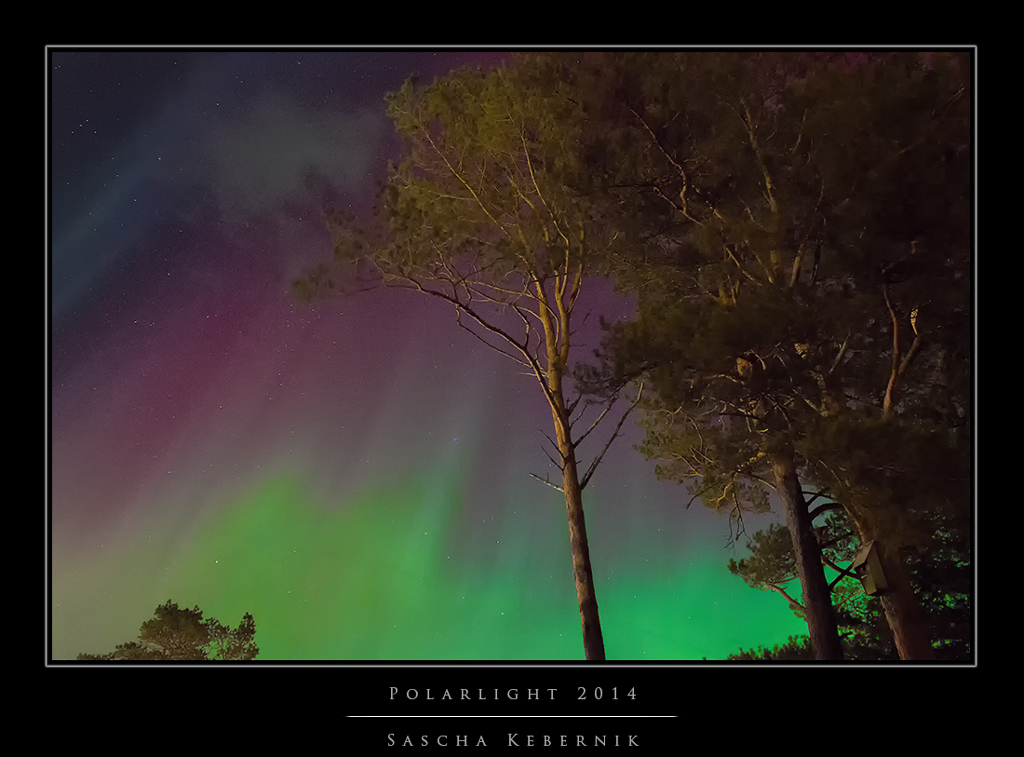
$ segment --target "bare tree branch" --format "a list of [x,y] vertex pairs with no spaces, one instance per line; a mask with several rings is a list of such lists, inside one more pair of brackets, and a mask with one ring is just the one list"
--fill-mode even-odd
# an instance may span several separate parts
[[528,474],[534,478],[559,492],[564,494],[564,489],[560,486],[553,483],[549,480],[545,478],[543,479],[533,473]]
[[899,320],[896,312],[890,300],[888,282],[883,282],[883,294],[893,327],[893,349],[892,368],[883,401],[883,417],[887,419],[892,416],[903,379],[912,362],[922,347],[922,338],[916,327],[916,312],[913,327],[915,337],[910,349],[901,361],[901,356],[899,344]]
[[787,600],[792,608],[797,609],[801,611],[805,611],[805,607],[791,597],[784,589],[777,585],[772,583],[765,584],[770,589],[779,593]]
[[601,461],[614,440],[619,436],[619,432],[624,422],[628,416],[640,401],[643,390],[643,383],[642,381],[636,398],[623,415],[616,426],[614,432],[608,440],[600,454],[594,459],[580,483],[581,492],[584,489]]
[[817,517],[823,513],[829,511],[845,509],[844,506],[838,503],[827,503],[818,506],[812,509],[809,514],[809,518],[813,521]]
[[[592,432],[603,419],[611,409],[617,398],[613,397],[607,404],[605,408],[587,430],[581,436],[577,438],[576,443],[578,445]],[[570,415],[575,405],[575,401],[570,407]]]
[[823,555],[822,558],[823,562],[839,572],[837,576],[829,585],[830,592],[834,587],[840,583],[843,578],[854,574],[853,564],[846,568],[841,568]]
[[541,450],[553,465],[560,470],[564,472],[564,464],[555,461],[554,459],[542,445]]

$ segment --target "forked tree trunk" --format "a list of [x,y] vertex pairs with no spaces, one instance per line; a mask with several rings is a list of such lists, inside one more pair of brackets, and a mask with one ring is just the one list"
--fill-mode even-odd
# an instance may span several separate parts
[[771,453],[770,457],[777,488],[785,510],[787,522],[792,539],[798,576],[802,591],[805,616],[808,626],[812,650],[816,660],[843,660],[843,654],[839,638],[837,624],[831,601],[831,595],[822,565],[820,549],[814,533],[810,516],[797,474],[791,447]]

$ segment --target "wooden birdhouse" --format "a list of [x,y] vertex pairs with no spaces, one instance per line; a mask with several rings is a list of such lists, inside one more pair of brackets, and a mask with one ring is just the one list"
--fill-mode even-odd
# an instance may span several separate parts
[[865,593],[872,596],[884,594],[887,588],[887,582],[882,565],[879,553],[879,548],[874,541],[866,543],[852,564],[855,573],[862,583]]

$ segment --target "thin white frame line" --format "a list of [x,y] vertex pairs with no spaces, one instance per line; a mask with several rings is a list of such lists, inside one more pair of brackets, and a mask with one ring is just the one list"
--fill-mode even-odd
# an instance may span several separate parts
[[345,715],[349,718],[675,718],[679,715]]

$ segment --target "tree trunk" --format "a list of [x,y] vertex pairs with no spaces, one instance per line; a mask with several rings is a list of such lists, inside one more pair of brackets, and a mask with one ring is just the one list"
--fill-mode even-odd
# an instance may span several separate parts
[[843,660],[837,625],[831,602],[831,595],[822,565],[820,549],[812,527],[810,516],[796,472],[792,449],[773,452],[770,457],[778,491],[783,503],[792,540],[812,649],[817,660]]
[[879,596],[886,620],[893,635],[898,654],[901,660],[932,661],[936,659],[925,617],[911,586],[904,563],[897,550],[875,538],[874,543],[880,559],[888,588]]
[[562,451],[563,465],[563,483],[575,581],[580,611],[586,660],[602,661],[606,659],[591,566],[583,506],[574,450],[570,444]]
[[[560,286],[556,276],[556,290],[560,295],[554,299],[554,308],[548,307],[548,298],[540,281],[535,282],[541,307],[539,315],[544,327],[547,356],[547,392],[555,428],[563,475],[563,493],[565,499],[575,582],[581,618],[585,657],[589,661],[605,661],[605,653],[591,566],[580,484],[568,410],[565,403],[562,382],[569,355],[569,327],[571,306],[567,308],[561,297],[569,276],[567,268]],[[581,271],[574,285],[574,292],[582,276]],[[552,316],[553,312],[558,314],[557,328]]]
[[575,446],[571,438],[571,430],[561,391],[561,380],[557,377],[551,382],[553,400],[552,411],[562,466],[563,482],[562,487],[565,499],[574,575],[581,618],[585,657],[589,661],[602,661],[606,659],[591,566],[582,497],[575,454]]
[[900,660],[913,660],[930,661],[936,659],[926,618],[910,582],[906,567],[896,547],[878,536],[874,530],[868,531],[851,510],[847,508],[848,513],[856,526],[863,544],[873,541],[879,556],[887,586],[886,590],[878,596],[885,619],[892,633]]
[[[846,511],[858,529],[862,544],[875,541],[888,585],[887,591],[880,596],[883,613],[891,631],[901,660],[935,660],[935,654],[931,642],[926,618],[910,583],[906,569],[897,549],[876,534],[874,528],[868,530],[855,509],[847,506]],[[884,403],[884,418],[890,419],[894,408],[895,394],[899,386],[899,380],[920,347],[920,336],[916,336],[912,349],[901,368],[896,368],[896,361],[886,391]],[[830,409],[824,416],[845,412],[845,404],[832,376],[824,377],[818,374],[822,389],[823,406]],[[847,490],[846,499],[851,500],[852,496],[847,485],[839,482]],[[897,358],[899,354],[894,345]]]

